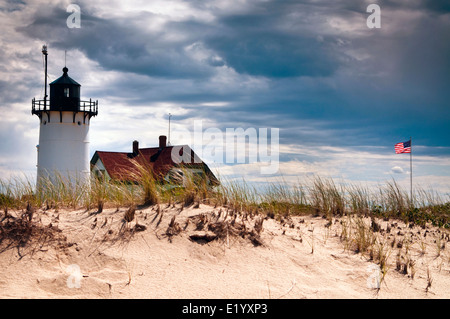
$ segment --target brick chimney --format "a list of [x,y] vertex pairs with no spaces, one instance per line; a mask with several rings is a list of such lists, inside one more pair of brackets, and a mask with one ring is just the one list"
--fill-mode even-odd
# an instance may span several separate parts
[[136,140],[134,140],[132,146],[134,156],[135,154],[136,156],[139,152],[139,142]]
[[159,148],[162,149],[166,147],[167,137],[163,135],[162,135],[160,136],[159,137]]

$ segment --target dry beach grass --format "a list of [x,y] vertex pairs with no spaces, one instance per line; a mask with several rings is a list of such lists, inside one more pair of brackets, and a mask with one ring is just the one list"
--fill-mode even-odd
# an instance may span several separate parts
[[213,191],[192,183],[183,188],[167,189],[151,180],[143,187],[100,181],[93,182],[89,193],[82,196],[60,185],[59,192],[39,198],[26,183],[2,182],[0,236],[0,297],[8,298],[450,298],[450,260],[448,218],[448,205],[434,194],[423,192],[411,200],[393,181],[374,195],[362,187],[336,185],[332,180],[316,178],[309,186],[301,185],[290,187],[283,183],[269,185],[263,193],[244,183],[229,183]]

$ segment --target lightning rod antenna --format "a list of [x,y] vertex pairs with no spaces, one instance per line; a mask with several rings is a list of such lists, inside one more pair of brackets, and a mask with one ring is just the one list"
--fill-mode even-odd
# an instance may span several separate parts
[[43,45],[42,50],[42,52],[45,58],[45,79],[44,102],[44,110],[46,110],[47,94],[47,57],[48,53],[47,49],[47,45]]
[[168,143],[169,147],[171,145],[170,140],[170,128],[171,116],[172,116],[170,112],[169,115],[169,121],[168,136]]

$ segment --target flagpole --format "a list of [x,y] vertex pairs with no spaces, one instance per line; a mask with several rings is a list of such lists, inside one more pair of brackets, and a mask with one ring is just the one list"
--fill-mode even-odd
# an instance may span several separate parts
[[413,175],[412,170],[412,139],[410,136],[410,149],[411,147],[410,156],[410,191],[411,201],[411,205],[413,202],[413,198],[412,181],[412,173]]

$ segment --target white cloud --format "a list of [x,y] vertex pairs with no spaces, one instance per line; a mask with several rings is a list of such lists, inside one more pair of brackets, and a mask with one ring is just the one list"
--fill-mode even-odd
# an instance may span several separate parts
[[402,167],[399,166],[395,166],[391,168],[391,172],[397,174],[403,174],[404,172]]

